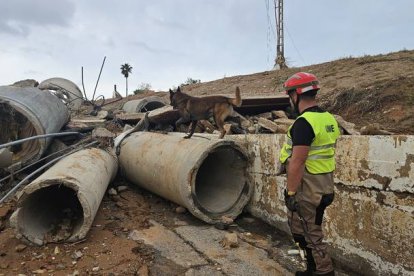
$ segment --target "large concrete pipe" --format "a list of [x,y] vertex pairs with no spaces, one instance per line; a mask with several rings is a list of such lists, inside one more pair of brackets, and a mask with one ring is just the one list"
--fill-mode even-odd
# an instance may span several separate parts
[[38,86],[39,89],[44,90],[51,90],[55,91],[57,97],[58,97],[67,105],[70,110],[78,110],[83,102],[83,96],[81,91],[77,85],[71,81],[63,78],[57,78],[53,78],[47,79],[41,82]]
[[125,103],[122,108],[125,112],[130,113],[137,113],[151,111],[161,107],[165,106],[166,104],[162,98],[157,96],[151,96],[142,99],[132,100]]
[[[42,91],[37,88],[29,87],[24,88],[8,86],[0,86],[0,144],[33,136],[59,132],[62,127],[69,119],[69,112],[66,106],[55,96],[48,92]],[[46,138],[44,139],[28,141],[18,146],[11,148],[13,155],[13,163],[20,162],[24,165],[38,159],[43,154],[52,138]]]
[[66,241],[73,242],[84,238],[91,226],[98,209],[108,185],[115,176],[118,168],[116,156],[100,149],[92,148],[79,151],[61,160],[23,189],[18,198],[18,207],[11,217],[11,224],[22,237],[35,244],[40,245],[50,242],[61,242]]
[[216,139],[212,140],[194,137],[190,139],[183,139],[183,134],[162,134],[142,132],[132,134],[122,142],[119,159],[120,166],[128,179],[132,182],[165,198],[185,207],[194,215],[204,221],[210,223],[220,222],[223,216],[233,219],[238,216],[251,197],[252,185],[246,171],[248,160],[244,150],[235,142]]

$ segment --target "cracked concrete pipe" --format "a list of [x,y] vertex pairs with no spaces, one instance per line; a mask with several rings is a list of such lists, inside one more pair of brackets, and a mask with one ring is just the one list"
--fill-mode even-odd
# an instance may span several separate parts
[[66,104],[70,110],[78,110],[83,102],[83,96],[81,91],[77,85],[71,81],[63,78],[59,78],[55,77],[55,78],[46,79],[39,84],[38,88],[42,90],[51,90],[55,91],[56,96],[62,100]]
[[91,148],[78,151],[64,158],[24,188],[18,196],[18,207],[10,219],[11,224],[18,234],[34,244],[40,245],[52,242],[72,242],[83,239],[89,230],[99,207],[108,185],[116,175],[118,166],[116,156],[98,148]]
[[[0,86],[0,145],[9,142],[33,136],[59,132],[63,125],[67,123],[70,117],[68,109],[57,97],[52,94],[33,87],[24,87]],[[39,159],[47,148],[52,138],[46,138],[44,139],[34,140],[26,142],[20,145],[11,147],[10,150],[13,154],[13,163],[21,162],[23,166]]]
[[195,216],[208,223],[216,223],[221,221],[223,216],[234,219],[239,215],[250,199],[253,189],[246,170],[248,163],[248,159],[244,149],[233,141],[219,140],[209,140],[205,138],[192,137],[191,139],[183,139],[183,134],[161,134],[145,132],[132,133],[122,142],[119,158],[120,166],[128,179],[138,185],[186,208]]
[[129,101],[124,104],[122,108],[125,112],[130,113],[137,113],[151,111],[164,106],[166,105],[162,98],[155,96],[151,96],[142,99],[134,100]]

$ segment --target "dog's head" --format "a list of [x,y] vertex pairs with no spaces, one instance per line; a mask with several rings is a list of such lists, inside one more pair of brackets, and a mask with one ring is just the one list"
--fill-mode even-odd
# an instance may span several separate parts
[[173,109],[178,109],[177,98],[177,97],[181,92],[180,87],[178,87],[176,92],[174,92],[170,89],[169,88],[170,98],[170,105],[173,106]]

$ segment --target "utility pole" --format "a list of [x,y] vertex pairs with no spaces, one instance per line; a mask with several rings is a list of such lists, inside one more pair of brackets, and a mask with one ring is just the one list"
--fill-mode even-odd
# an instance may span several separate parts
[[277,36],[276,58],[275,61],[274,69],[283,69],[288,68],[285,61],[284,52],[284,37],[283,16],[283,0],[274,0],[275,9],[275,13]]

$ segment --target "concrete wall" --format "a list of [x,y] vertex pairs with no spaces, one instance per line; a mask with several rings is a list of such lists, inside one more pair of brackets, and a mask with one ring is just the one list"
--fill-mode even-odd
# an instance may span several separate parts
[[[364,275],[414,275],[414,136],[342,136],[337,145],[337,169],[335,175],[335,201],[327,210],[324,230],[327,242],[331,245],[331,253],[337,263],[344,265],[349,269]],[[227,139],[235,139],[247,148],[252,162],[249,170],[255,186],[254,195],[248,207],[248,211],[280,229],[288,232],[286,213],[283,198],[283,190],[286,184],[286,178],[275,176],[279,152],[285,138],[285,135],[249,135],[227,136]]]

